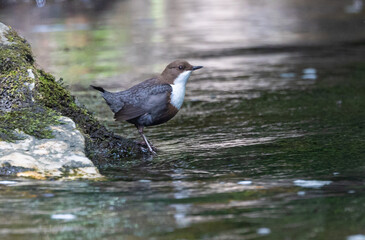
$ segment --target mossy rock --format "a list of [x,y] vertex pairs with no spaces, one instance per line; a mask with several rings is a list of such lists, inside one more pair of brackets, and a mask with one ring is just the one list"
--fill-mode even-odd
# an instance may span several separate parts
[[57,81],[53,76],[39,69],[35,66],[35,62],[30,46],[25,39],[21,37],[12,29],[0,23],[0,141],[14,141],[19,138],[16,133],[16,129],[38,138],[52,138],[52,135],[48,127],[55,124],[59,124],[57,120],[59,116],[65,116],[71,118],[76,124],[78,128],[83,134],[86,140],[86,154],[93,162],[98,167],[104,168],[110,165],[118,165],[118,162],[125,157],[138,155],[142,153],[140,148],[132,141],[116,135],[108,130],[96,120],[92,114],[84,108],[76,104],[74,98],[70,93],[62,84],[62,80]]

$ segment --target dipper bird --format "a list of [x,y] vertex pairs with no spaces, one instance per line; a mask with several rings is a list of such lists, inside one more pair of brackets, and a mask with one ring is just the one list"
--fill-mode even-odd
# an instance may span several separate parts
[[101,92],[104,99],[114,114],[115,121],[126,121],[135,125],[144,142],[147,146],[149,151],[153,154],[155,153],[151,145],[143,133],[143,127],[161,124],[166,122],[175,116],[182,106],[185,94],[185,89],[187,81],[193,71],[201,68],[204,66],[193,66],[184,60],[177,60],[167,65],[167,66],[162,73],[158,76],[144,81],[124,91],[116,92],[109,92],[100,87],[90,85],[95,89]]

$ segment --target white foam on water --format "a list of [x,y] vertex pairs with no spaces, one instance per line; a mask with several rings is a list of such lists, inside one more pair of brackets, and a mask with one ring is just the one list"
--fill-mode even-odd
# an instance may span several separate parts
[[264,228],[261,228],[257,229],[257,234],[262,235],[267,235],[271,233],[271,230],[268,228],[262,227]]
[[248,185],[252,184],[252,181],[246,180],[242,181],[237,182],[237,184],[244,185]]
[[306,79],[313,80],[317,79],[317,75],[315,74],[303,74],[302,77],[302,79]]
[[292,78],[296,77],[296,74],[294,73],[282,73],[279,75],[283,78]]
[[356,234],[358,235],[351,235],[346,238],[346,240],[365,240],[365,235],[361,234]]
[[298,191],[297,194],[298,196],[302,196],[306,195],[306,192],[304,191]]
[[148,183],[152,181],[147,179],[146,179],[142,179],[138,181],[142,183]]
[[3,185],[8,185],[17,184],[17,182],[15,181],[0,181],[0,184]]
[[316,74],[316,69],[314,68],[307,68],[303,69],[303,74]]
[[353,0],[352,4],[349,5],[345,7],[345,12],[350,14],[354,14],[359,13],[361,12],[364,6],[364,4],[362,0]]
[[51,219],[62,220],[72,220],[78,218],[75,215],[71,214],[53,214],[52,216],[51,214]]
[[328,185],[332,183],[332,181],[328,181],[314,180],[295,180],[294,183],[294,185],[305,188],[320,188],[326,185]]

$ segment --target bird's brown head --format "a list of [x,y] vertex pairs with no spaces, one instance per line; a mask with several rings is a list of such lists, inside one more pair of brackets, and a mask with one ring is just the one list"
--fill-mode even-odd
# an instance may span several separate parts
[[198,69],[202,68],[204,66],[193,66],[186,61],[184,60],[177,60],[173,62],[169,64],[168,64],[164,71],[162,72],[161,76],[164,80],[170,84],[173,84],[175,79],[179,77],[180,74],[185,73],[190,75],[191,72]]

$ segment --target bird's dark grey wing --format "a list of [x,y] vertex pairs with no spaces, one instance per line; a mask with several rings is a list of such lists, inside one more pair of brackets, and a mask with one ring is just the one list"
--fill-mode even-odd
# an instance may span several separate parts
[[168,84],[150,84],[146,83],[148,84],[140,85],[138,89],[134,87],[124,92],[124,96],[125,102],[124,106],[117,112],[115,114],[114,118],[117,120],[129,120],[144,115],[144,114],[162,110],[167,107],[167,101],[172,91],[172,87]]
[[117,112],[114,116],[115,120],[121,121],[124,120],[128,120],[133,119],[142,115],[146,113],[146,110],[143,109],[129,104],[125,104],[122,109]]

